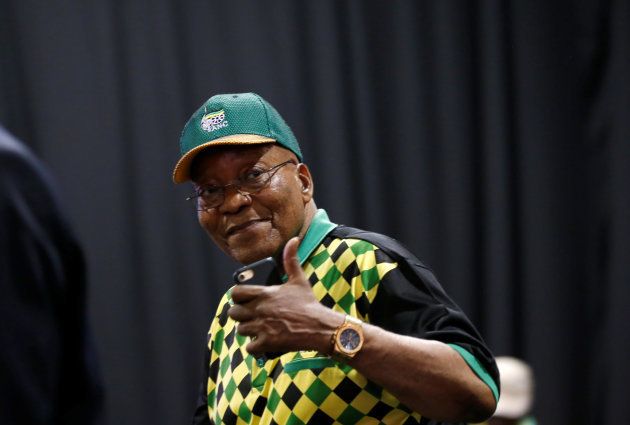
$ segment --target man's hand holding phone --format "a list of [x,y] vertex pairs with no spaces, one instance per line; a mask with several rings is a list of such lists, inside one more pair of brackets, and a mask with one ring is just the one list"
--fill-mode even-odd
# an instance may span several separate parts
[[[320,304],[313,294],[311,286],[300,265],[297,256],[299,238],[294,237],[286,245],[283,252],[283,265],[288,278],[287,283],[268,286],[243,284],[235,286],[232,291],[233,304],[228,313],[231,318],[239,322],[237,332],[244,336],[250,336],[252,340],[246,347],[247,351],[255,356],[260,356],[264,353],[281,353],[302,350],[317,350],[327,355],[331,350],[331,336],[334,331],[344,320],[344,316]],[[269,268],[268,261],[262,260],[263,264],[253,267],[255,263],[238,270],[234,274],[238,281],[239,274],[254,268],[260,277],[265,276]],[[249,274],[241,276],[245,281]]]
[[259,285],[266,286],[270,285],[281,284],[281,277],[276,262],[271,256],[262,260],[250,264],[236,270],[233,275],[234,283],[238,284]]

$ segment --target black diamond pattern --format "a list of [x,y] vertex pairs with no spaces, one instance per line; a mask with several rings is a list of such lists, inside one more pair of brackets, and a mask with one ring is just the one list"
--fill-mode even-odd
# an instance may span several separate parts
[[341,256],[348,248],[347,242],[343,241],[342,241],[337,248],[330,256],[333,262],[336,262]]
[[217,388],[216,398],[217,400],[221,398],[222,396],[224,391],[223,382],[220,382]]
[[340,383],[334,390],[335,394],[343,398],[348,404],[352,402],[357,395],[362,391],[362,388],[355,383],[349,378],[344,378]]
[[353,278],[354,278],[360,275],[360,271],[356,262],[352,262],[342,273],[343,278],[350,284]]
[[303,394],[301,390],[293,383],[290,383],[285,392],[282,398],[284,402],[290,409],[294,409],[293,408]]
[[320,301],[320,303],[327,307],[331,308],[336,305],[336,303],[334,299],[327,293],[326,294]]
[[223,326],[225,325],[229,316],[228,315],[228,311],[231,307],[230,303],[225,303],[220,313],[218,314],[219,318],[219,323]]
[[237,349],[233,354],[230,362],[233,369],[236,369],[243,361],[243,357],[240,349]]
[[261,417],[264,411],[264,410],[267,403],[267,398],[260,396],[256,401],[252,409],[252,413],[257,416]]
[[228,333],[225,337],[224,342],[227,346],[231,346],[233,344],[235,333],[235,328],[233,328],[231,332]]
[[232,412],[230,408],[228,408],[222,418],[222,423],[227,424],[236,424],[237,419],[237,415]]
[[219,370],[219,365],[220,363],[218,359],[217,359],[212,363],[211,363],[209,368],[208,375],[208,376],[213,377],[218,376]]
[[322,425],[327,424],[332,424],[334,423],[334,419],[329,416],[324,412],[323,411],[318,409],[309,420],[308,422],[312,424]]
[[251,388],[251,375],[248,375],[242,379],[241,378],[241,382],[237,385],[238,390],[244,398],[245,398],[248,393],[250,392]]
[[386,404],[379,400],[368,413],[368,417],[369,416],[379,419],[382,418],[388,413],[392,410],[392,407]]

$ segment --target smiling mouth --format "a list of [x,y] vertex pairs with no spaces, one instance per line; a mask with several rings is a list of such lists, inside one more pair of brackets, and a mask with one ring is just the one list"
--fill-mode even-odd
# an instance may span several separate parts
[[258,220],[253,220],[237,225],[232,226],[227,229],[226,233],[226,237],[229,237],[250,227],[258,223],[269,221],[270,220],[262,219],[256,219]]

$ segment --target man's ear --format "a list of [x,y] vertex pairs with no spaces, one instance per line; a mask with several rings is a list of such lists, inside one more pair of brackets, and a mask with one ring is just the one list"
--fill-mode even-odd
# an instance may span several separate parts
[[309,202],[313,198],[314,190],[314,186],[311,174],[309,169],[307,165],[303,163],[297,165],[298,176],[301,186],[302,194],[303,199],[305,203]]

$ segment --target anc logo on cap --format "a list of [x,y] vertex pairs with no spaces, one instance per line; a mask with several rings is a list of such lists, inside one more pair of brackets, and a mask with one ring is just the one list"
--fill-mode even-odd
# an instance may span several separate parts
[[210,113],[204,115],[201,120],[201,125],[202,129],[208,132],[211,132],[228,126],[228,122],[225,118],[225,111],[223,110]]

